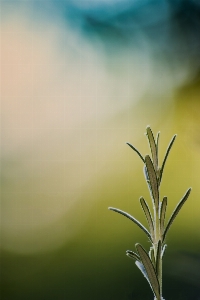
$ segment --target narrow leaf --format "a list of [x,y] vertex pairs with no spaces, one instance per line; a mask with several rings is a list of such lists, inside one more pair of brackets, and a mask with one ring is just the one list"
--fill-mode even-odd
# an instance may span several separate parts
[[157,154],[158,156],[158,146],[160,134],[160,132],[158,132],[156,138],[156,142]]
[[139,226],[146,234],[151,241],[152,241],[151,236],[151,234],[149,232],[139,221],[129,214],[119,209],[113,208],[114,207],[109,207],[108,209],[118,213],[121,214],[129,219]]
[[161,257],[162,255],[162,259],[164,255],[167,247],[167,245],[166,243],[163,247]]
[[157,170],[158,161],[157,158],[157,149],[155,141],[151,128],[149,126],[147,128],[146,127],[147,135],[150,147],[151,150],[153,163],[155,170]]
[[154,267],[155,267],[156,263],[155,262],[154,249],[153,247],[150,247],[149,256]]
[[141,154],[134,146],[127,142],[126,144],[132,148],[139,156],[142,160],[144,163],[145,161],[142,155]]
[[172,146],[175,140],[177,135],[174,135],[168,146],[164,159],[162,165],[160,173],[160,183],[162,178],[162,177],[165,164],[167,159]]
[[136,248],[146,271],[149,281],[154,292],[156,297],[159,298],[160,296],[160,287],[157,276],[155,270],[155,269],[147,253],[144,249],[140,244],[136,244]]
[[148,173],[146,165],[144,165],[143,172],[144,172],[144,176],[148,186],[151,196],[152,200],[153,199],[153,195],[151,186]]
[[147,169],[148,177],[150,182],[151,190],[153,198],[156,208],[157,209],[158,209],[159,199],[158,183],[157,178],[153,164],[149,155],[146,155],[145,157],[145,161]]
[[140,261],[136,261],[135,263],[136,265],[139,269],[148,282],[154,294],[155,295],[154,291],[150,282],[146,271],[144,266]]
[[160,260],[161,257],[162,245],[160,240],[159,240],[157,248],[156,261],[156,272],[158,276],[159,272],[161,262],[161,258]]
[[146,217],[149,227],[152,238],[153,241],[154,231],[154,227],[151,213],[147,203],[143,197],[141,197],[140,200],[141,205]]
[[167,202],[167,197],[164,197],[162,203],[161,202],[160,213],[160,229],[162,235],[164,231],[164,225],[166,212]]
[[138,256],[139,255],[134,252],[130,250],[127,250],[126,253],[127,256],[133,259],[140,261],[140,257]]
[[164,242],[167,233],[174,220],[179,212],[183,205],[186,201],[188,198],[191,191],[191,188],[189,188],[185,194],[176,207],[171,216],[166,226],[165,230],[163,234],[163,240]]
[[160,173],[159,162],[158,151],[159,147],[158,149],[159,142],[160,132],[158,132],[156,138],[156,146],[157,160],[157,167],[156,172],[158,180],[158,185],[160,182]]

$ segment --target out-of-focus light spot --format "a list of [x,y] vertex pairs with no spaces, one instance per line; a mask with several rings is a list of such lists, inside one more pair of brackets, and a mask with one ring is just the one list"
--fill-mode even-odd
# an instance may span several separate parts
[[[95,177],[102,176],[104,162],[101,157],[106,160],[113,156],[114,143],[110,143],[111,135],[105,134],[108,130],[105,124],[120,113],[135,104],[148,87],[150,78],[150,69],[147,69],[148,61],[145,66],[143,58],[139,56],[121,61],[114,60],[107,68],[104,54],[72,34],[70,30],[66,33],[58,27],[50,26],[41,31],[31,26],[29,22],[21,16],[20,20],[12,18],[3,23],[1,36],[2,48],[1,58],[2,72],[2,149],[2,203],[3,217],[1,221],[1,247],[10,251],[24,253],[47,251],[59,247],[80,231],[95,198],[83,196],[84,192],[92,184]],[[76,218],[74,217],[77,206],[83,200],[85,204]],[[98,132],[105,137],[106,150],[100,139],[96,141]],[[57,47],[58,39],[67,35],[62,47]],[[97,148],[101,156],[97,158]],[[127,69],[130,75],[127,81]]]
[[[141,100],[148,99],[149,101],[157,99],[156,113],[168,106],[176,89],[190,79],[199,66],[189,65],[189,60],[184,60],[186,51],[180,60],[175,50],[182,46],[172,42],[168,35],[169,26],[159,33],[152,27],[149,35],[140,25],[139,20],[147,21],[152,17],[147,8],[142,7],[136,16],[131,12],[129,21],[124,25],[128,10],[122,19],[117,16],[107,20],[116,29],[120,29],[122,37],[126,36],[129,42],[123,49],[114,44],[109,53],[105,49],[106,41],[98,36],[97,31],[98,26],[94,25],[94,33],[95,39],[91,39],[60,19],[58,23],[50,18],[45,8],[39,17],[34,15],[35,11],[19,10],[12,10],[3,19],[1,31],[2,107],[2,176],[3,188],[2,207],[3,211],[1,248],[16,252],[33,252],[46,251],[60,246],[79,232],[96,198],[85,196],[85,191],[94,186],[96,178],[103,178],[107,171],[107,163],[116,157],[116,141],[124,139],[125,133],[131,131],[125,120],[132,118],[132,113]],[[137,131],[142,117],[149,113],[145,110],[135,117],[134,124],[138,124],[133,134],[137,137]],[[83,207],[78,221],[74,221],[74,212],[79,206]],[[100,24],[107,31],[107,21]],[[121,117],[124,125],[118,125]],[[86,9],[82,14],[83,20],[86,15]],[[44,7],[51,3],[43,2]],[[46,12],[48,18],[42,19]],[[164,10],[164,1],[160,4]],[[65,1],[59,4],[66,5]],[[96,19],[97,14],[92,14]]]

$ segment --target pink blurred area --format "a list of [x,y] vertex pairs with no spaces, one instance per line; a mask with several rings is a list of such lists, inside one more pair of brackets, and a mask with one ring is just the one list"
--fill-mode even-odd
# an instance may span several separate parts
[[[79,230],[84,222],[88,212],[95,200],[84,196],[85,191],[100,177],[104,174],[107,162],[112,159],[118,134],[122,135],[125,128],[119,128],[115,120],[122,110],[130,108],[133,88],[130,79],[121,78],[121,74],[117,75],[107,70],[104,56],[99,49],[84,41],[81,36],[75,35],[68,29],[63,30],[62,26],[52,25],[48,22],[39,28],[30,20],[25,17],[14,14],[2,22],[1,33],[1,67],[2,151],[3,182],[2,213],[2,248],[7,250],[25,253],[41,251],[57,248],[65,242]],[[81,206],[81,211],[78,215],[78,222],[74,222],[74,210]],[[136,93],[141,93],[140,82]],[[58,46],[61,40],[64,46]]]
[[[143,143],[139,137],[149,123],[155,127],[161,126],[166,132],[171,132],[174,126],[174,94],[177,88],[190,78],[191,68],[185,65],[173,67],[165,61],[152,55],[152,49],[146,39],[145,35],[141,34],[140,41],[144,46],[142,50],[129,47],[116,53],[106,53],[102,41],[98,40],[92,42],[78,31],[62,22],[53,22],[49,19],[36,20],[26,12],[16,10],[4,17],[1,23],[1,92],[2,144],[1,148],[2,170],[2,249],[22,253],[47,251],[58,248],[80,232],[92,209],[99,200],[99,190],[106,185],[109,176],[118,178],[118,172],[129,173],[131,157],[125,149],[124,142],[133,140],[143,146]],[[118,185],[115,190],[121,189],[122,195],[123,187]],[[137,163],[132,173],[137,173]]]

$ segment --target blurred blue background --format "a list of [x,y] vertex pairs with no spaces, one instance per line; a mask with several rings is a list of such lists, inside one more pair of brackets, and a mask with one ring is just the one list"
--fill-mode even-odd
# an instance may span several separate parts
[[125,250],[133,249],[136,242],[142,243],[148,250],[150,245],[143,234],[129,221],[107,210],[108,206],[118,207],[132,214],[147,226],[138,199],[143,196],[150,201],[143,175],[141,162],[135,153],[124,144],[128,141],[133,144],[144,154],[150,152],[144,134],[146,126],[150,124],[154,132],[161,131],[160,148],[160,159],[162,160],[167,146],[173,134],[177,133],[178,137],[166,166],[160,195],[169,197],[168,217],[188,187],[192,186],[193,192],[169,233],[164,264],[163,293],[165,299],[200,299],[200,236],[199,232],[200,194],[199,180],[200,160],[200,100],[200,1],[165,0],[68,0],[34,0],[1,0],[1,213],[1,299],[7,300],[48,299],[67,299],[72,300],[97,299],[153,299],[149,286],[132,261],[125,256]]

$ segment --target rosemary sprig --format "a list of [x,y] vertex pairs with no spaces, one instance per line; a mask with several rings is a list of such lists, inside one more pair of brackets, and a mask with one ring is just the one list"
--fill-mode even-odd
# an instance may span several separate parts
[[141,153],[133,146],[129,143],[127,143],[138,155],[144,164],[144,176],[147,183],[152,201],[154,215],[152,216],[148,205],[144,198],[140,196],[140,203],[145,214],[149,228],[149,230],[144,227],[139,221],[129,214],[119,209],[110,207],[109,209],[126,217],[132,221],[144,231],[148,237],[152,245],[148,254],[144,248],[138,243],[135,245],[137,253],[130,250],[126,250],[126,255],[136,261],[135,263],[149,283],[154,295],[154,300],[164,300],[162,297],[162,261],[167,245],[164,244],[168,231],[183,205],[189,197],[192,188],[188,189],[185,194],[176,207],[168,221],[165,227],[165,221],[168,198],[165,196],[161,202],[160,198],[159,191],[165,165],[171,149],[177,135],[174,135],[168,146],[162,165],[159,168],[158,151],[158,146],[160,131],[157,135],[156,140],[151,129],[148,125],[146,131],[146,132],[151,152],[151,156],[147,155],[144,158]]

